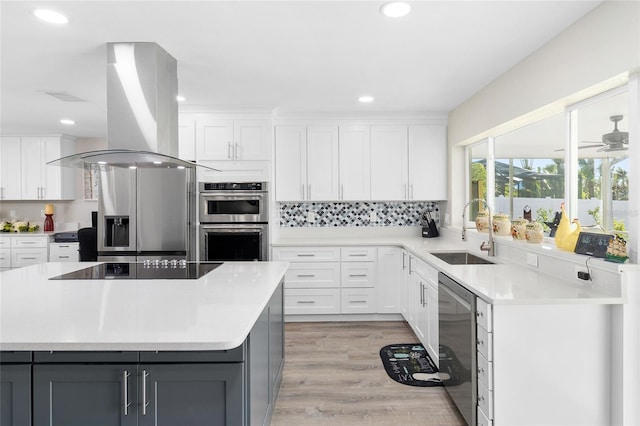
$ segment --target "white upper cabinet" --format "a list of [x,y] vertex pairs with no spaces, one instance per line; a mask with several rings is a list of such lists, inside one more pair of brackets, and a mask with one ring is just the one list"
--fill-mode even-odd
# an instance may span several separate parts
[[279,201],[300,201],[305,200],[307,179],[307,163],[306,126],[277,126],[275,129],[275,162],[276,198]]
[[338,200],[338,130],[337,126],[276,126],[275,158],[276,200],[281,201]]
[[0,141],[0,199],[9,200],[18,200],[22,198],[21,177],[21,137],[2,137]]
[[269,160],[269,151],[268,122],[264,120],[238,119],[223,119],[211,114],[197,114],[195,122],[195,132],[196,154],[197,160]]
[[340,126],[339,137],[339,156],[340,200],[371,200],[371,186],[370,131],[369,126]]
[[307,200],[339,200],[339,168],[338,161],[339,157],[338,126],[307,126]]
[[447,200],[447,182],[446,127],[442,125],[412,125],[408,127],[409,177],[409,184],[408,199],[413,200]]
[[407,126],[388,126],[376,125],[371,127],[371,200],[406,200],[408,196],[408,148],[407,141],[408,135]]
[[196,161],[196,119],[195,114],[180,114],[178,120],[178,146],[179,152],[178,157],[183,160],[190,161]]
[[45,164],[48,162],[74,153],[75,149],[72,138],[55,136],[47,137],[30,136],[21,138],[21,180],[22,184],[21,199],[26,200],[69,200],[75,198],[75,169]]

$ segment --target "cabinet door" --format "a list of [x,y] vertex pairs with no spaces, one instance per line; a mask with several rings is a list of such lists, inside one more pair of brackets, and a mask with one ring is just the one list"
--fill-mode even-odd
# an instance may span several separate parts
[[414,125],[408,127],[409,173],[409,198],[413,200],[446,200],[447,168],[446,147],[446,129],[444,125]]
[[136,402],[137,388],[136,365],[132,364],[111,365],[107,364],[84,365],[74,364],[59,364],[53,365],[44,364],[33,366],[33,426],[75,426],[98,425],[104,426],[117,425],[137,426],[137,406]]
[[430,355],[436,364],[439,364],[439,337],[438,314],[438,294],[437,287],[427,284],[425,293],[427,308],[427,345],[426,347]]
[[2,137],[0,140],[0,199],[7,200],[18,200],[22,198],[21,177],[21,142],[20,137]]
[[41,139],[38,137],[23,137],[21,141],[21,150],[25,154],[21,156],[22,186],[22,198],[26,200],[33,200],[42,199],[42,176],[44,156],[43,157]]
[[423,279],[415,273],[411,273],[411,281],[412,293],[409,301],[412,305],[414,310],[412,327],[416,335],[424,345],[426,341],[427,331],[426,327],[427,325],[426,312],[427,314],[425,299],[425,283]]
[[408,167],[407,126],[371,126],[371,200],[406,200],[408,191]]
[[208,115],[203,114],[196,117],[196,152],[197,160],[229,160],[233,159],[234,149],[233,142],[233,121],[228,119],[218,119]]
[[0,365],[0,425],[5,426],[22,426],[31,424],[31,368],[29,364],[23,365]]
[[178,142],[179,158],[188,161],[196,161],[196,116],[193,114],[180,114],[178,120]]
[[400,313],[401,296],[403,289],[402,277],[403,271],[403,254],[401,249],[394,247],[380,247],[378,250],[377,265],[376,296],[376,313]]
[[306,141],[306,128],[302,126],[277,126],[275,130],[275,163],[276,197],[276,201],[301,201],[306,199],[307,173],[306,160],[307,156]]
[[[140,426],[171,425],[191,426],[210,425],[220,425],[235,426],[244,424],[243,399],[244,395],[243,382],[243,363],[222,363],[220,364],[140,364],[139,369],[139,377],[140,381],[138,418]],[[103,422],[96,422],[87,424],[106,424]]]
[[339,157],[338,130],[338,126],[308,126],[307,132],[307,200],[339,200],[339,165],[338,161]]
[[265,424],[265,418],[270,408],[270,383],[269,379],[270,369],[269,357],[270,353],[269,346],[269,306],[267,306],[257,320],[252,329],[249,336],[249,367],[248,371],[249,387],[249,415],[248,424],[252,424],[261,425]]
[[49,200],[61,199],[65,198],[63,195],[63,187],[65,183],[63,180],[63,175],[64,167],[46,164],[47,162],[62,158],[61,140],[57,137],[43,137],[41,140],[41,147],[42,159],[41,168],[42,166],[41,198]]
[[269,160],[268,125],[264,120],[234,120],[234,154],[233,158],[236,160]]
[[369,126],[341,126],[339,136],[339,148],[340,200],[367,200],[371,199],[370,175],[371,175],[370,146],[370,135]]

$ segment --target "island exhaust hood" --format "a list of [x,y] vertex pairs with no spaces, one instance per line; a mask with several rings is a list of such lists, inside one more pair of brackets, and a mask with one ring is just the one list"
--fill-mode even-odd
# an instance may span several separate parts
[[196,164],[177,158],[178,150],[177,61],[156,43],[148,42],[107,43],[107,143],[108,149],[75,154],[52,161],[47,164],[73,167],[92,168],[98,165],[107,165],[119,167],[186,167],[194,168]]

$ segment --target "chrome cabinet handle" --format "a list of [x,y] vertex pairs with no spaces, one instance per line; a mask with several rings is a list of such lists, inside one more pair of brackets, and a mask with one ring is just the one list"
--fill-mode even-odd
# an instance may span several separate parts
[[477,370],[478,373],[480,374],[484,374],[485,370],[484,368],[479,367]]
[[24,260],[36,260],[36,257],[23,257]]
[[481,395],[478,397],[478,401],[480,402],[483,402],[485,399],[483,395]]
[[32,241],[23,241],[22,244],[36,244],[36,242]]
[[59,256],[59,258],[63,259],[67,259],[70,257],[68,256],[61,256],[63,255]]
[[408,196],[408,186],[407,184],[403,184],[403,190],[405,199],[406,199],[410,198]]
[[476,316],[479,318],[485,315],[484,314],[482,311],[478,311],[477,313],[476,311]]
[[307,197],[309,199],[311,199],[311,186],[312,185],[308,184]]
[[367,277],[367,274],[349,274],[349,277]]
[[303,183],[301,186],[301,197],[303,201],[305,198],[305,186]]
[[299,253],[295,256],[300,257],[315,257],[315,254],[311,253]]
[[414,195],[413,184],[410,184],[410,199],[413,199],[414,197]]
[[311,278],[315,277],[315,274],[297,274],[297,277],[302,278]]
[[480,346],[484,345],[484,340],[480,339],[477,339],[477,345],[481,345]]
[[363,257],[367,256],[367,253],[353,253],[348,255],[350,257]]
[[4,188],[2,187],[0,187],[0,198],[4,199]]
[[368,301],[364,300],[353,300],[348,303],[365,303]]
[[149,404],[147,401],[147,380],[146,380],[149,375],[146,370],[143,370],[142,379],[142,415],[147,415],[147,408]]
[[238,153],[238,142],[235,142],[235,145],[234,158],[237,159],[239,158]]
[[232,157],[232,144],[229,140],[228,142],[228,158],[231,159]]
[[313,304],[316,302],[314,301],[300,300],[302,301],[297,301],[298,304]]
[[340,187],[340,199],[343,200],[344,198],[344,184],[341,184]]
[[130,373],[126,370],[124,370],[123,373],[123,407],[124,415],[127,416],[129,407],[132,404],[129,402],[128,381],[129,376],[130,378]]

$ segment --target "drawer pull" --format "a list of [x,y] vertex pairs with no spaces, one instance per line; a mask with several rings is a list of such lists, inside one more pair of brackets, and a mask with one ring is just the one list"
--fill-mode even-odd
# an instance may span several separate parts
[[28,260],[35,260],[38,258],[34,257],[24,257],[21,259]]
[[478,397],[478,401],[480,402],[483,402],[485,399],[483,395],[481,395]]
[[59,256],[59,258],[63,259],[67,259],[70,257],[68,256]]
[[481,311],[477,311],[479,312],[476,312],[476,316],[479,318],[483,317],[484,315],[485,314]]
[[34,241],[23,241],[18,244],[21,244],[25,245],[28,244],[36,244],[36,242]]
[[297,301],[298,304],[314,304],[315,302],[316,301],[300,300],[302,301]]
[[353,300],[348,303],[367,303],[367,301],[365,300]]
[[300,257],[315,257],[315,254],[311,253],[299,253],[295,256]]
[[311,278],[315,277],[315,274],[298,274],[297,277],[302,278]]
[[484,345],[484,340],[482,339],[477,339],[477,345],[481,345],[480,346]]
[[477,370],[479,374],[484,374],[485,370],[485,369],[481,367],[480,366]]
[[350,254],[347,256],[352,257],[364,257],[368,255],[365,253],[357,253],[355,254]]
[[367,274],[349,274],[349,277],[367,277]]

